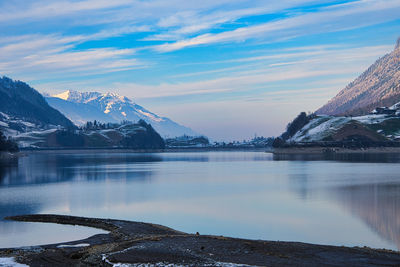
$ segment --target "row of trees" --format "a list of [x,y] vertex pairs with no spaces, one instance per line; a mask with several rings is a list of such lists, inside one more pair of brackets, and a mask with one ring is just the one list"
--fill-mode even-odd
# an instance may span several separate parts
[[[124,120],[119,123],[102,123],[96,120],[92,121],[85,122],[87,123],[79,128],[81,130],[87,131],[88,130],[99,130],[110,129],[114,129],[122,125],[135,124],[134,122],[126,120]],[[142,121],[144,120],[139,120]]]
[[122,124],[126,124],[126,122],[125,121],[120,124],[114,123],[102,123],[95,120],[92,122],[90,121],[86,122],[86,124],[79,128],[82,130],[86,130],[84,131],[91,130],[98,130],[109,129],[113,129],[121,125]]

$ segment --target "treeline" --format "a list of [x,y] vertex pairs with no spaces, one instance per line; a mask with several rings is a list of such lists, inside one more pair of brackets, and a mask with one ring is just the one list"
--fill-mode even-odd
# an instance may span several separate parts
[[86,130],[84,131],[91,130],[97,130],[112,129],[116,128],[122,125],[129,124],[133,124],[133,122],[125,121],[120,122],[122,123],[103,123],[99,122],[96,120],[92,121],[85,122],[87,123],[78,129],[82,130]]
[[18,147],[18,146],[11,138],[7,138],[3,133],[3,132],[0,131],[0,151],[4,151],[15,152],[19,150]]

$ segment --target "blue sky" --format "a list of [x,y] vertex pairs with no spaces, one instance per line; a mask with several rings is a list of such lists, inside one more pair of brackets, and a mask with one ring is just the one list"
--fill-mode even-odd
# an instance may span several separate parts
[[280,134],[288,122],[301,111],[313,111],[322,105],[376,60],[393,49],[396,40],[400,35],[400,0],[321,1],[303,0],[260,1],[256,0],[205,0],[201,1],[181,0],[87,0],[83,1],[25,0],[0,0],[0,74],[25,81],[41,92],[56,93],[69,89],[85,91],[115,92],[133,98],[135,102],[160,115],[166,116],[216,140],[238,140],[256,135],[272,136]]

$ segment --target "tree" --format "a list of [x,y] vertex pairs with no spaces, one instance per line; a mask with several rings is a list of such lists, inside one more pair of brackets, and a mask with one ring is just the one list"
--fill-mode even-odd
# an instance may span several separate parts
[[5,151],[14,152],[19,150],[18,146],[11,138],[7,138],[3,133],[3,132],[0,131],[0,151]]
[[165,143],[163,139],[161,137],[153,128],[150,124],[148,124],[143,120],[139,120],[138,125],[142,126],[146,130],[144,131],[137,131],[136,133],[126,137],[121,141],[122,146],[127,148],[138,149],[161,149],[165,148]]
[[313,114],[308,115],[304,112],[301,112],[292,122],[287,125],[286,132],[284,132],[281,136],[281,137],[283,140],[287,140],[294,135],[315,117],[315,115]]

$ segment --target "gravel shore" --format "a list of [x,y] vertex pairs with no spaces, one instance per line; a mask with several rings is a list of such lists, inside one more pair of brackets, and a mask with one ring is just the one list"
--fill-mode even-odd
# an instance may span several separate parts
[[90,218],[58,215],[23,215],[5,218],[9,220],[32,222],[45,222],[86,226],[100,228],[110,232],[106,234],[99,234],[83,240],[48,245],[10,249],[0,249],[0,258],[12,258],[19,263],[31,266],[399,266],[400,260],[400,253],[393,251],[354,247],[354,248],[290,242],[251,240],[232,238],[226,237],[184,233],[164,226],[147,223],[118,220]]

